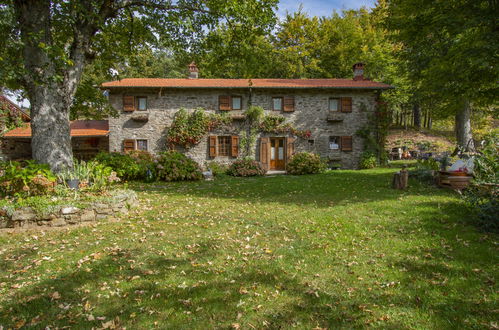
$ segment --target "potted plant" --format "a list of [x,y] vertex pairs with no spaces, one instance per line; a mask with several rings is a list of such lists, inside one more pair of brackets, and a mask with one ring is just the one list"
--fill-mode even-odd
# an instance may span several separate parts
[[466,167],[460,167],[458,170],[449,172],[449,175],[454,176],[468,176],[468,171]]
[[70,170],[66,170],[58,174],[58,177],[60,181],[65,183],[70,189],[78,190],[80,181],[77,176],[77,174]]

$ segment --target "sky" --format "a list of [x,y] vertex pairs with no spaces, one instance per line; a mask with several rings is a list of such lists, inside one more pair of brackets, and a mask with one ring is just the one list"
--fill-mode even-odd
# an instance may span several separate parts
[[370,8],[374,7],[376,0],[305,0],[301,1],[291,0],[280,0],[278,7],[278,16],[282,18],[285,16],[286,12],[294,12],[298,10],[301,4],[303,7],[303,11],[307,13],[311,16],[330,16],[334,9],[338,12],[345,9],[358,9],[364,6]]
[[[302,11],[309,14],[311,16],[330,16],[334,10],[340,12],[345,9],[358,9],[364,6],[372,9],[375,5],[376,0],[305,0],[301,1],[291,0],[280,0],[277,13],[279,18],[284,18],[287,12],[295,12],[299,10],[300,6],[302,6]],[[10,95],[5,95],[14,102],[23,106],[29,106],[29,102],[26,100],[20,102],[14,97]]]

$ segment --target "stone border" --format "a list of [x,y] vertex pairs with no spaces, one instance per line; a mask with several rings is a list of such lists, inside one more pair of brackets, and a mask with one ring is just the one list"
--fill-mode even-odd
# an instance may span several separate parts
[[11,214],[6,214],[0,215],[0,229],[25,228],[52,227],[60,227],[103,220],[111,216],[122,214],[127,214],[131,208],[138,205],[138,201],[137,194],[131,190],[126,192],[112,197],[112,201],[106,202],[100,201],[91,203],[86,207],[81,209],[77,207],[69,205],[59,207],[57,211],[48,214],[42,215],[37,214],[33,208],[29,207],[25,207],[14,210]]

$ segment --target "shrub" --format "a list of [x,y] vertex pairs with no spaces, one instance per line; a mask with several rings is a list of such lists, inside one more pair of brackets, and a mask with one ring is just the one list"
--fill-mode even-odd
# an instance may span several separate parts
[[362,169],[371,169],[376,167],[377,165],[377,159],[375,154],[371,152],[367,151],[364,151],[361,156],[359,167]]
[[146,173],[144,167],[141,166],[133,157],[128,154],[124,154],[115,152],[110,153],[104,152],[100,152],[95,158],[95,160],[104,165],[109,167],[116,172],[117,176],[125,180],[142,179],[146,177]]
[[157,176],[156,170],[156,166],[157,166],[155,157],[146,151],[139,150],[135,150],[128,153],[128,155],[134,159],[140,168],[140,175],[137,179],[142,179],[148,182],[152,182],[156,180]]
[[265,170],[261,167],[260,163],[250,158],[244,159],[239,159],[233,162],[229,167],[226,174],[233,176],[249,177],[250,176],[260,176],[265,174]]
[[224,164],[216,161],[206,162],[206,168],[212,172],[213,176],[218,176],[226,174],[229,167],[227,164]]
[[321,173],[325,171],[326,167],[326,163],[321,159],[319,155],[311,153],[306,152],[302,152],[294,155],[289,162],[287,166],[287,170],[289,174],[297,175]]
[[166,181],[200,180],[203,176],[200,168],[197,163],[183,154],[176,151],[168,151],[160,153],[156,169],[158,179]]
[[44,195],[52,192],[56,183],[56,176],[53,174],[48,165],[44,164],[39,164],[33,161],[27,161],[24,167],[18,162],[12,162],[2,163],[0,166],[0,193],[5,196],[23,196]]
[[465,191],[464,196],[465,200],[472,209],[475,216],[474,219],[478,226],[487,231],[499,233],[499,219],[497,215],[499,212],[499,186],[491,184],[490,185],[480,184],[474,184]]
[[433,170],[426,169],[422,168],[415,168],[417,169],[410,170],[408,171],[409,177],[412,177],[419,181],[426,183],[430,183],[428,184],[434,183],[435,179]]
[[475,157],[474,175],[475,177],[473,185],[463,193],[465,200],[474,212],[476,221],[478,225],[488,231],[499,232],[499,221],[497,215],[499,212],[499,153],[497,147],[499,143],[499,136],[494,133],[485,137],[485,139],[482,143],[478,153]]

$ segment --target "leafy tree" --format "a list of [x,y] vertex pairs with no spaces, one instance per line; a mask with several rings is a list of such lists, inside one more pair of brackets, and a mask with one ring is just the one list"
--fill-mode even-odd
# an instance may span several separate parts
[[205,29],[213,29],[222,18],[226,24],[240,24],[247,27],[266,26],[273,22],[276,0],[255,0],[237,1],[215,0],[181,0],[177,1],[159,0],[69,0],[1,0],[0,5],[0,55],[4,69],[0,73],[0,82],[12,89],[24,89],[31,104],[33,158],[40,162],[49,164],[53,170],[59,171],[72,166],[72,155],[69,124],[70,109],[87,64],[99,59],[104,69],[128,52],[155,47],[192,46],[194,41],[204,34]]
[[96,119],[103,119],[111,115],[116,115],[115,109],[110,106],[106,96],[99,88],[102,83],[110,80],[127,78],[131,77],[138,78],[142,77],[155,78],[181,78],[186,76],[186,69],[179,69],[187,67],[185,63],[180,64],[178,57],[174,57],[172,50],[144,48],[136,51],[132,50],[121,58],[117,58],[112,61],[105,62],[98,58],[86,66],[72,104],[70,114],[72,120],[81,118]]
[[422,87],[422,92],[428,94],[437,93],[448,114],[455,115],[457,145],[469,150],[474,150],[471,128],[471,111],[473,107],[488,105],[494,102],[498,92],[497,87],[498,75],[497,64],[499,49],[499,35],[497,31],[496,18],[498,10],[497,1],[481,0],[391,0],[389,4],[389,13],[388,24],[396,39],[403,44],[402,55],[409,63],[408,68],[412,81]]

